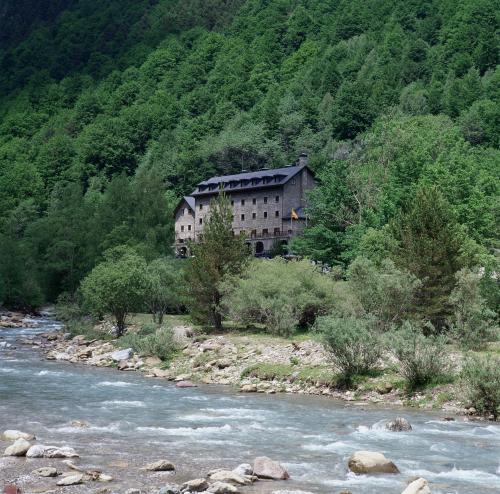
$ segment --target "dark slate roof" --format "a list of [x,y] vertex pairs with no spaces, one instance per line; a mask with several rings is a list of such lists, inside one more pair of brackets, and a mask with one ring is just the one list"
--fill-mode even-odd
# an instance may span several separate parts
[[195,211],[195,198],[191,196],[184,196],[179,202],[174,210],[174,213],[178,212],[177,211],[184,201],[185,201],[192,210]]
[[247,172],[231,175],[219,176],[213,177],[205,181],[199,183],[192,196],[218,193],[222,184],[226,192],[230,193],[245,190],[259,189],[284,185],[289,180],[308,165],[303,164],[277,168],[260,170],[252,172]]

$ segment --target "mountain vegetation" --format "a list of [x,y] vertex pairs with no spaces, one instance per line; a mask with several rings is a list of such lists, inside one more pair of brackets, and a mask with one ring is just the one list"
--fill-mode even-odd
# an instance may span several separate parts
[[172,254],[173,210],[179,198],[211,174],[284,165],[306,150],[320,184],[310,196],[308,229],[294,244],[294,252],[345,270],[358,258],[357,268],[349,268],[350,284],[355,282],[355,269],[382,270],[380,282],[396,283],[402,273],[409,273],[408,285],[397,289],[403,304],[393,315],[397,319],[408,312],[408,296],[415,305],[415,314],[441,327],[455,311],[449,299],[459,270],[483,269],[481,304],[498,311],[498,290],[493,276],[498,237],[500,113],[499,24],[498,4],[492,0],[171,0],[113,0],[99,3],[89,0],[21,1],[6,0],[0,10],[0,302],[8,306],[29,308],[77,291],[81,282],[99,263],[111,263],[109,252],[125,247],[147,262]]

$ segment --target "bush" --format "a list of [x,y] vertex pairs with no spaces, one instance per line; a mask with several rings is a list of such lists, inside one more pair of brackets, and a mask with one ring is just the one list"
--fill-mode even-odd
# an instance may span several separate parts
[[494,312],[487,307],[486,300],[482,297],[480,287],[482,276],[478,270],[472,270],[465,268],[456,273],[457,284],[450,296],[449,301],[453,309],[453,318],[450,322],[450,326],[453,334],[460,345],[466,349],[481,349],[487,342],[498,338],[494,331],[499,329],[494,325]]
[[336,298],[340,299],[345,296],[335,285],[335,281],[329,275],[323,274],[307,260],[299,261],[286,261],[280,258],[270,260],[255,260],[248,266],[241,279],[230,279],[225,282],[224,289],[227,294],[224,305],[230,319],[236,322],[246,324],[263,323],[269,332],[285,336],[291,334],[299,325],[305,327],[310,326],[318,315],[325,314],[334,308],[336,302]]
[[446,343],[444,336],[438,335],[424,336],[422,329],[419,325],[405,321],[400,329],[388,333],[386,339],[388,348],[398,361],[400,366],[399,371],[405,380],[409,391],[411,391],[441,379],[445,376],[448,370]]
[[169,361],[176,350],[176,345],[173,338],[173,333],[171,328],[160,328],[155,333],[142,336],[137,333],[130,333],[124,336],[119,339],[119,345],[124,348],[132,348],[143,357],[154,356],[159,358],[164,361]]
[[70,333],[71,337],[74,337],[78,335],[82,335],[88,340],[110,340],[114,339],[114,335],[95,328],[95,322],[89,318],[81,318],[79,319],[72,319],[66,322],[65,327],[68,333]]
[[416,292],[421,285],[420,281],[413,275],[406,271],[399,270],[391,260],[385,259],[377,263],[365,258],[359,257],[350,265],[348,272],[348,282],[353,292],[359,300],[366,314],[374,317],[379,327],[384,330],[389,329],[392,324],[399,323],[407,317],[412,308]]
[[490,356],[488,357],[471,357],[466,360],[461,373],[461,377],[464,384],[467,399],[470,405],[474,407],[478,412],[486,416],[492,415],[495,421],[500,413],[500,358]]
[[351,317],[326,316],[318,318],[314,329],[319,332],[321,340],[325,348],[329,353],[334,364],[341,372],[346,385],[352,384],[352,378],[356,375],[369,373],[375,370],[382,351],[379,335],[374,331],[372,321]]

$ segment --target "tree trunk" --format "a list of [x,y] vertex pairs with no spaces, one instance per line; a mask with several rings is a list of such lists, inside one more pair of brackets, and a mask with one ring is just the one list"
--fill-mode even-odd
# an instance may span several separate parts
[[126,327],[125,324],[125,317],[127,317],[123,314],[118,314],[120,315],[116,315],[117,329],[116,331],[117,337],[122,337],[125,332]]

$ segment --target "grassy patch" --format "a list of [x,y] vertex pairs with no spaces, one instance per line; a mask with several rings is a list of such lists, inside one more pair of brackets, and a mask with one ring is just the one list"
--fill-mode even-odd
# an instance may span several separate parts
[[285,364],[258,363],[250,366],[244,369],[241,374],[242,378],[250,377],[251,378],[258,378],[262,380],[270,380],[277,379],[282,380],[286,379],[290,377],[294,371],[293,366]]
[[142,356],[154,356],[159,358],[164,361],[169,361],[173,356],[176,350],[176,346],[173,340],[172,330],[169,328],[161,328],[153,332],[145,335],[141,335],[140,332],[129,333],[121,337],[118,341],[119,346],[123,348],[132,348]]
[[323,386],[334,387],[338,384],[339,375],[334,373],[330,369],[323,367],[307,367],[300,370],[297,379],[306,383],[314,385],[318,384]]
[[82,335],[88,340],[105,340],[109,341],[115,339],[115,335],[101,330],[94,327],[94,322],[90,320],[84,320],[77,319],[73,320],[66,321],[66,329],[71,335],[72,338],[78,335]]

